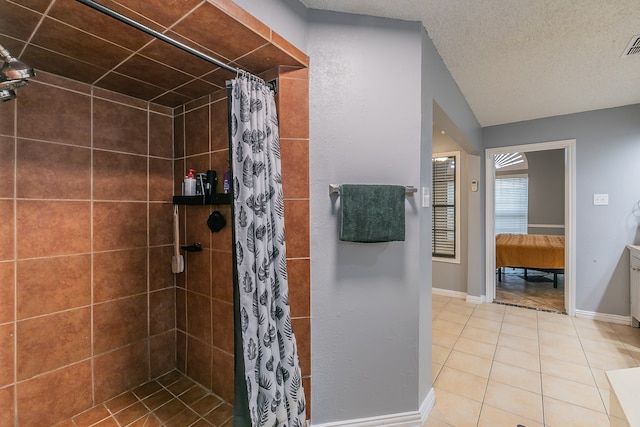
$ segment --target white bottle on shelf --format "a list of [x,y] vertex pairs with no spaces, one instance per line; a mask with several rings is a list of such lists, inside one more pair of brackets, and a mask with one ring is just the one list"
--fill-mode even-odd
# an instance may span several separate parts
[[190,168],[187,175],[184,179],[184,187],[183,196],[196,196],[196,180],[195,178],[196,170]]

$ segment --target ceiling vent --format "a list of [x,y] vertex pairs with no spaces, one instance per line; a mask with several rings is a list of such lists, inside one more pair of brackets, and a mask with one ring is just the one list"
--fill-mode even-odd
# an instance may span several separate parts
[[640,54],[640,35],[633,36],[630,42],[627,46],[622,57],[627,57],[636,54]]

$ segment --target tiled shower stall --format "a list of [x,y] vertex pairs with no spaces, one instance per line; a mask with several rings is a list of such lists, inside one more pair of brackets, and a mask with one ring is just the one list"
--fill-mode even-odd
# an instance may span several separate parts
[[[210,385],[213,391],[227,400],[233,399],[233,312],[231,214],[229,205],[215,206],[181,206],[180,216],[185,224],[184,244],[201,243],[203,251],[186,253],[186,274],[177,275],[176,291],[177,365],[179,369],[201,384]],[[287,244],[287,261],[293,326],[297,338],[307,395],[310,387],[310,296],[308,162],[308,81],[306,69],[296,70],[281,67],[264,75],[267,80],[278,79],[278,104],[285,204],[285,225]],[[206,98],[195,101],[177,109],[175,119],[175,192],[179,195],[184,172],[190,168],[202,171],[213,168],[219,176],[218,191],[222,191],[222,176],[228,167],[228,115],[226,91],[222,90]],[[214,210],[220,211],[227,220],[227,226],[220,232],[212,233],[207,226],[207,219]]]
[[0,106],[0,169],[3,175],[0,184],[0,281],[0,329],[1,333],[0,355],[0,425],[12,426],[15,413],[21,425],[45,425],[65,418],[175,367],[175,302],[174,279],[166,257],[171,257],[171,197],[173,181],[172,110],[43,73],[15,101]]
[[[20,89],[17,100],[0,105],[0,326],[0,426],[52,425],[176,368],[229,402],[233,400],[233,336],[231,227],[230,206],[180,206],[182,244],[202,243],[203,251],[186,254],[186,272],[175,276],[171,271],[173,193],[178,194],[185,168],[214,169],[221,176],[227,168],[228,148],[226,94],[224,90],[172,109],[43,72],[39,72],[28,87]],[[276,67],[263,76],[268,79],[277,77],[291,307],[307,400],[310,394],[309,210],[308,165],[308,77],[306,69]],[[212,210],[221,210],[228,224],[220,233],[211,233],[205,222]]]

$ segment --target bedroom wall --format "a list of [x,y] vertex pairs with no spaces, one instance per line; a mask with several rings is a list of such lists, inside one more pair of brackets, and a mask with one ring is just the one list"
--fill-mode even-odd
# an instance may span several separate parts
[[[487,148],[570,139],[576,139],[576,296],[576,308],[580,310],[624,316],[629,316],[629,255],[625,245],[640,243],[638,204],[640,197],[640,169],[638,165],[640,154],[640,104],[483,128],[483,142]],[[609,195],[609,206],[594,206],[592,202],[593,194],[605,193]]]
[[[564,189],[565,185],[564,172],[565,154],[563,149],[528,152],[527,154],[529,165],[528,173],[529,177],[529,197],[528,223],[543,225],[564,225]],[[546,227],[529,227],[528,232],[532,234],[564,235],[564,228]]]
[[555,227],[529,227],[528,234],[535,234],[564,235],[564,228],[559,226],[564,226],[564,205],[565,199],[564,192],[565,154],[563,149],[526,152],[528,168],[524,170],[496,171],[496,176],[506,176],[524,174],[528,174],[528,224],[543,225]]

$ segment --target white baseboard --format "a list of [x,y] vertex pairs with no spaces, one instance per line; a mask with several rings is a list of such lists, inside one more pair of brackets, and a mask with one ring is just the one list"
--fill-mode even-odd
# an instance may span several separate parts
[[[627,316],[608,314],[576,309],[575,312],[575,316],[577,317],[618,324],[631,325],[632,320],[631,316]],[[432,294],[459,299],[463,299],[470,303],[481,304],[486,302],[486,298],[483,294],[481,297],[468,295],[464,292],[450,290],[439,288],[432,288]]]
[[475,296],[467,295],[466,300],[467,302],[477,304],[482,304],[486,302],[486,300],[485,295],[477,296]]
[[481,304],[485,302],[486,300],[484,295],[480,296],[471,296],[464,292],[432,287],[432,294],[442,296],[459,299],[463,299],[470,303]]
[[435,404],[435,392],[433,388],[431,388],[428,394],[420,406],[419,411],[421,415],[421,426],[425,424],[429,415]]
[[403,427],[420,427],[424,425],[435,403],[435,393],[432,387],[427,396],[422,403],[418,411],[386,415],[374,417],[349,420],[318,424],[312,424],[312,427]]
[[577,317],[595,320],[607,322],[627,325],[631,325],[631,316],[614,315],[610,314],[594,312],[576,309],[575,312],[575,316]]
[[414,412],[410,412],[373,417],[333,422],[321,424],[312,424],[312,427],[394,427],[421,427],[423,424],[420,412],[416,411]]
[[462,299],[466,299],[468,295],[464,292],[450,290],[439,288],[432,288],[432,294],[437,295],[453,298]]

